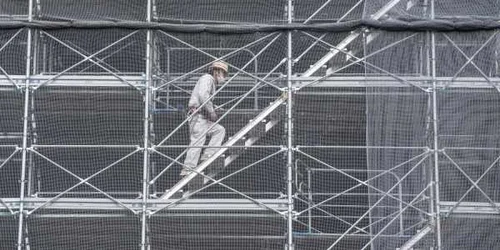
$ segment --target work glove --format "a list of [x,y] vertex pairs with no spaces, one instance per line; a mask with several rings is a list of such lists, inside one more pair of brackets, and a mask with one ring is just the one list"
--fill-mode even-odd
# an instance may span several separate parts
[[210,121],[215,122],[217,121],[218,117],[216,113],[214,112],[210,114],[209,119]]

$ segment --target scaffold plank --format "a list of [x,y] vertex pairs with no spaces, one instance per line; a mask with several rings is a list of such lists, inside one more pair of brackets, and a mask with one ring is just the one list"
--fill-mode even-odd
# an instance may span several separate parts
[[[164,206],[173,203],[177,203],[168,210],[171,211],[204,211],[208,210],[213,211],[268,211],[269,209],[262,206],[253,201],[246,199],[210,199],[186,199],[180,202],[176,199],[156,199],[148,200],[146,205],[148,211],[155,211],[164,208]],[[95,211],[93,210],[114,211],[121,210],[126,211],[124,207],[109,199],[99,198],[59,198],[43,208],[45,210],[86,210]],[[287,207],[287,203],[286,199],[255,199],[260,203],[279,211],[286,211]],[[25,210],[29,210],[37,208],[52,198],[25,198],[23,202]],[[142,210],[143,203],[141,199],[116,199],[128,207],[138,212]],[[20,198],[7,198],[3,201],[14,211],[18,209],[21,203]],[[4,207],[0,207],[0,211],[4,210]]]

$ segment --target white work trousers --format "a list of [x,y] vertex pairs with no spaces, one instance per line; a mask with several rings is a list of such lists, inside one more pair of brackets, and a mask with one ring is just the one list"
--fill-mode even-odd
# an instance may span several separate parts
[[[214,126],[204,135],[203,135],[214,123],[205,118],[204,116],[197,114],[191,119],[189,123],[190,141],[190,146],[202,146],[205,144],[207,136],[211,137],[208,146],[221,146],[222,143],[225,137],[225,128],[218,124]],[[194,168],[198,165],[202,148],[193,147],[188,149],[184,163],[184,165]],[[219,150],[221,148],[211,148],[209,147],[204,149],[203,155],[201,158],[202,160],[206,160]],[[190,173],[190,169],[183,168],[180,175],[186,175]]]

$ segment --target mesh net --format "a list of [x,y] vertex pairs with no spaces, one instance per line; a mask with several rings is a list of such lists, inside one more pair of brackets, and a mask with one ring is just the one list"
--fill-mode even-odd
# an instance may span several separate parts
[[[498,239],[491,230],[491,228],[496,228],[498,225],[496,220],[481,219],[475,218],[451,218],[443,221],[442,226],[444,230],[444,236],[443,247],[453,249],[468,249],[472,244],[479,249],[485,249],[494,248],[498,243]],[[462,230],[454,230],[459,227]]]
[[499,11],[499,3],[496,1],[484,1],[473,4],[475,5],[470,5],[470,3],[464,0],[454,1],[446,0],[448,1],[435,1],[435,12],[436,16],[443,17],[455,17],[460,16],[464,17],[468,16],[491,17],[498,17]]
[[[196,213],[183,213],[165,214],[160,217],[155,218],[151,221],[152,241],[152,247],[158,249],[234,249],[235,247],[243,249],[275,249],[283,246],[284,238],[284,221],[277,217],[259,218],[258,214],[254,214],[255,218],[249,218],[250,215],[240,212],[232,216],[213,213],[204,214]],[[170,227],[164,227],[167,223]],[[240,227],[243,223],[246,227]]]
[[[490,202],[498,202],[498,196],[496,178],[498,171],[497,162],[498,152],[487,149],[497,148],[497,142],[495,134],[498,112],[495,108],[498,97],[494,92],[486,91],[471,92],[459,89],[447,91],[441,94],[439,100],[443,105],[440,111],[441,117],[441,132],[440,136],[442,145],[445,149],[445,154],[439,159],[442,163],[441,176],[453,176],[453,178],[446,178],[442,187],[443,200],[450,201],[477,202],[485,203],[491,206]],[[450,108],[462,110],[460,112],[449,112]],[[454,125],[460,122],[460,126]]]
[[[29,219],[26,223],[26,234],[29,238],[29,242],[25,243],[26,248],[47,249],[135,249],[140,247],[140,223],[135,217],[115,216],[121,214],[94,214],[87,212],[81,212],[75,211],[71,214],[66,214],[66,212],[59,212],[57,217],[52,214],[45,214],[39,217]],[[36,230],[43,227],[46,230]]]
[[0,3],[0,18],[2,19],[6,19],[10,20],[15,19],[24,19],[27,17],[29,4],[27,1],[2,1],[2,3]]
[[[0,47],[3,48],[0,52],[0,56],[2,63],[0,63],[0,71],[4,72],[2,75],[2,83],[0,87],[0,107],[3,109],[0,113],[0,189],[1,197],[19,197],[19,184],[21,168],[21,156],[20,151],[16,149],[22,145],[23,125],[23,109],[24,103],[23,99],[24,95],[16,88],[20,82],[7,76],[11,74],[23,74],[25,68],[22,57],[25,56],[26,49],[22,47],[19,43],[26,38],[26,33],[22,30],[12,30],[0,33]],[[11,206],[4,204],[0,204],[0,208],[10,207]]]
[[[142,185],[141,180],[142,173],[141,169],[136,167],[141,164],[141,154],[128,155],[133,153],[134,149],[98,149],[39,149],[32,153],[34,158],[34,165],[33,170],[36,175],[33,181],[35,182],[34,195],[41,197],[52,197],[56,195],[66,197],[92,197],[97,198],[122,197],[128,197],[135,198],[141,196]],[[88,184],[81,183],[81,180],[89,178]]]
[[[93,145],[97,144],[106,145],[140,145],[142,140],[142,125],[143,109],[142,97],[134,90],[126,90],[95,88],[49,88],[39,90],[33,97],[34,119],[37,125],[37,138],[38,144],[47,145]],[[62,107],[60,103],[68,103]]]
[[[0,63],[0,249],[233,249],[293,249],[315,249],[431,249],[495,249],[499,241],[495,230],[500,209],[498,186],[498,130],[499,124],[498,33],[494,27],[498,14],[498,1],[341,0],[217,1],[150,1],[150,23],[147,1],[63,1],[47,0],[31,1],[8,0],[0,2]],[[192,182],[181,176],[187,150],[198,148],[190,139],[190,123],[195,118],[188,102],[200,79],[211,73],[210,65],[219,59],[229,63],[227,80],[215,88],[211,101],[226,138],[206,160],[195,160],[205,178],[215,168],[216,172],[200,187],[192,189]],[[292,26],[288,26],[288,4],[293,6]],[[209,153],[208,139],[200,148]],[[286,62],[290,52],[292,63]]]
[[[27,38],[27,34],[26,30],[20,29],[22,30],[11,29],[13,30],[6,30],[0,31],[0,48],[3,48],[0,52],[1,63],[0,64],[2,74],[0,76],[2,80],[6,79],[7,80],[10,75],[22,75],[26,73],[26,64],[25,60],[27,51],[26,46],[24,43]],[[21,84],[18,80],[16,81],[8,81],[1,86],[12,86],[13,82],[17,84]]]
[[404,1],[396,1],[374,0],[365,1],[364,10],[364,18],[371,19],[383,20],[400,19],[414,19],[427,18],[431,10],[430,7],[430,1],[416,1],[412,0]]
[[61,2],[53,0],[43,0],[34,2],[35,17],[40,20],[70,21],[75,20],[87,20],[91,21],[106,20],[116,21],[120,20],[135,21],[142,21],[146,20],[147,7],[145,3],[140,1],[135,0],[129,1],[130,0],[108,1],[92,0],[80,1],[74,0]]
[[436,60],[442,63],[446,63],[447,67],[443,67],[436,70],[437,76],[450,77],[481,77],[496,76],[497,66],[496,52],[497,48],[496,37],[494,32],[489,32],[484,31],[480,32],[472,32],[463,34],[459,33],[447,33],[436,35]]
[[175,0],[157,1],[157,17],[159,21],[176,22],[191,22],[195,23],[200,21],[209,22],[242,23],[283,23],[287,20],[284,14],[284,10],[287,5],[287,1],[283,0],[271,1],[273,2],[260,0],[259,1],[245,0],[241,1],[229,0],[218,1],[212,0],[200,2],[191,0],[189,1]]
[[[315,64],[328,53],[336,52],[336,56],[332,57],[326,64],[322,65],[311,75],[316,76],[324,76],[327,74],[335,73],[335,75],[344,76],[363,75],[365,71],[361,64],[356,62],[357,58],[353,58],[351,55],[359,55],[363,53],[362,35],[356,36],[349,45],[344,48],[340,48],[339,46],[346,37],[352,35],[348,32],[330,33],[320,33],[305,31],[304,32],[300,32],[293,36],[294,51],[293,49],[294,58],[300,58],[293,66],[295,72],[306,72],[311,66]],[[311,84],[313,86],[319,84]]]
[[432,10],[431,5],[431,1],[434,7],[434,14],[435,18],[449,19],[450,18],[489,18],[487,17],[494,18],[498,17],[498,1],[483,1],[471,4],[471,3],[465,0],[461,0],[430,1],[414,1],[416,0],[398,1],[371,0],[365,1],[364,10],[364,18],[373,18],[375,14],[387,6],[392,6],[385,15],[381,17],[382,20],[395,19],[411,20],[412,19],[422,19],[429,18]]
[[4,216],[0,217],[0,222],[2,226],[0,228],[1,235],[0,236],[0,249],[12,249],[16,247],[17,237],[17,226],[18,222],[16,218],[14,216],[10,217],[11,216],[7,217]]
[[[372,180],[369,190],[370,195],[370,203],[373,208],[370,212],[372,220],[371,233],[383,235],[399,235],[403,237],[392,239],[386,238],[375,240],[372,244],[376,249],[395,248],[399,246],[420,228],[426,220],[426,213],[429,207],[429,203],[421,192],[425,191],[428,184],[425,180],[430,170],[428,155],[423,148],[419,149],[418,147],[425,147],[429,139],[427,119],[428,111],[428,95],[417,90],[394,88],[369,88],[370,94],[367,99],[367,145],[374,147],[367,150],[368,158],[368,174]],[[380,112],[386,113],[383,116]]]
[[363,8],[362,1],[348,1],[345,0],[341,1],[297,1],[294,5],[294,22],[308,23],[319,22],[342,22],[360,19],[362,14]]
[[[39,39],[40,46],[35,49],[35,56],[39,59],[34,66],[37,73],[53,76],[41,82],[42,85],[54,83],[54,80],[63,79],[65,75],[84,74],[105,74],[112,79],[120,80],[124,84],[137,84],[122,77],[133,72],[140,72],[144,71],[144,63],[145,39],[144,32],[140,31],[120,30],[74,30],[41,31]],[[87,37],[92,37],[92,40],[88,40]],[[68,80],[77,80],[75,79],[65,79]]]
[[[135,167],[140,164],[142,155],[135,150],[142,142],[142,126],[143,108],[142,97],[135,91],[118,88],[91,88],[45,87],[36,92],[32,97],[33,110],[32,121],[36,126],[36,136],[32,141],[37,146],[29,153],[34,159],[33,173],[36,173],[34,194],[38,196],[54,196],[71,188],[66,195],[76,194],[95,197],[105,197],[99,190],[106,192],[115,196],[136,197],[140,196],[142,169]],[[90,182],[94,187],[85,184],[76,186],[83,179],[92,177]],[[61,102],[68,105],[61,106]]]
[[16,147],[22,144],[22,109],[23,104],[21,94],[11,88],[10,90],[0,91],[0,102],[3,108],[3,111],[0,117],[2,132],[0,135],[0,159],[0,173],[1,185],[0,183],[2,197],[15,197],[19,195],[19,183],[18,183],[20,171],[21,155],[16,149]]

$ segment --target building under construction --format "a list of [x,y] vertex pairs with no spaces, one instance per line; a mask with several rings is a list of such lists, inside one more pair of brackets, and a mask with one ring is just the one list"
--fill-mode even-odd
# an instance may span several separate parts
[[[286,249],[291,250],[350,249],[497,249],[500,242],[500,18],[499,0],[199,0],[1,0],[0,5],[0,249],[128,249],[223,250]],[[229,66],[229,76],[211,98],[218,109],[218,123],[226,128],[226,138],[218,151],[187,176],[180,175],[186,151],[190,147],[188,101],[198,79],[214,61],[226,61]],[[200,174],[207,180],[206,185],[187,196],[175,195]],[[217,175],[205,175],[205,170],[217,161],[224,166]]]

